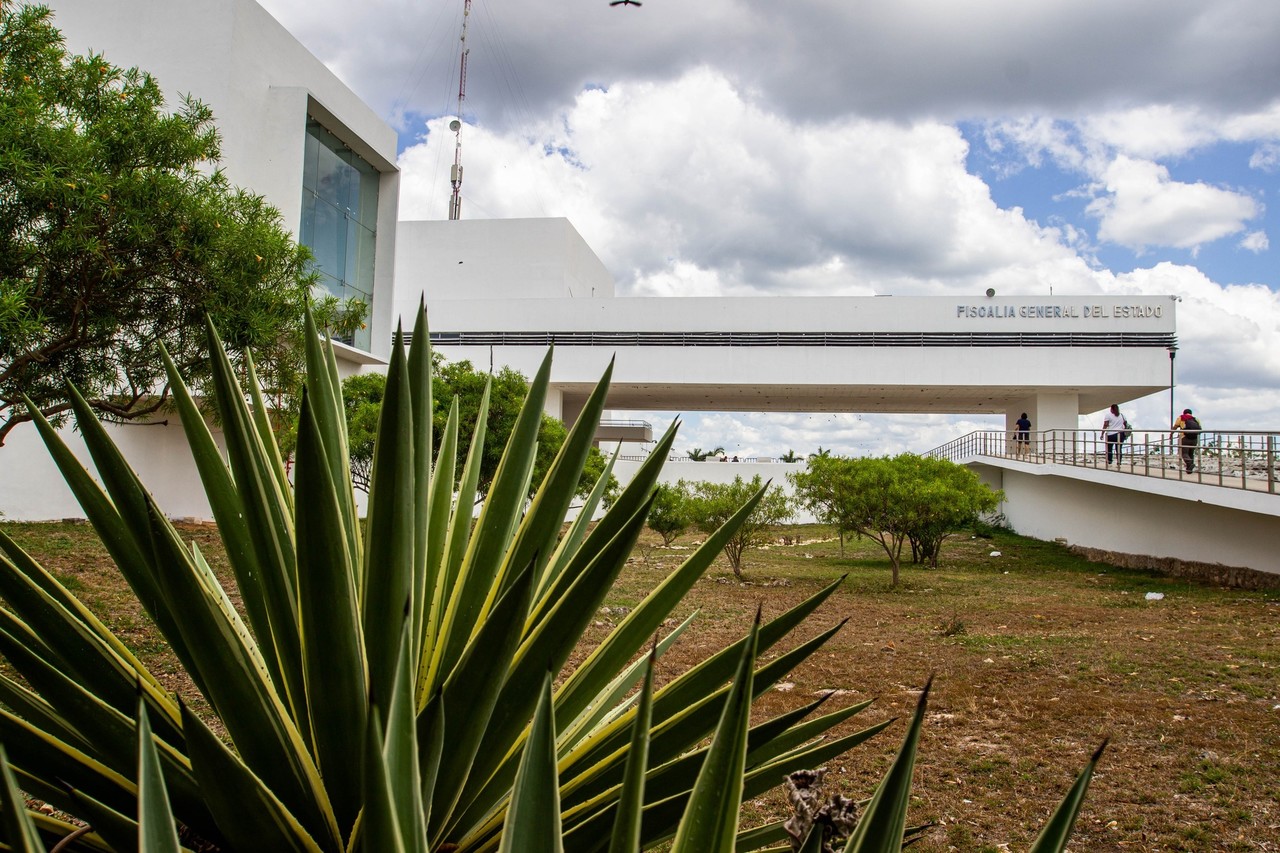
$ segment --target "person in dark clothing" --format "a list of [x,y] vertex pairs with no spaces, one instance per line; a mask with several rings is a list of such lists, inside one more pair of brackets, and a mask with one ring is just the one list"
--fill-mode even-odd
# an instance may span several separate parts
[[1182,415],[1175,421],[1172,429],[1176,432],[1181,432],[1180,442],[1181,446],[1181,457],[1187,473],[1193,473],[1195,468],[1195,454],[1202,428],[1199,422],[1194,416],[1191,409],[1185,409]]
[[1023,412],[1015,424],[1016,428],[1015,435],[1015,446],[1016,452],[1020,455],[1025,454],[1028,448],[1030,435],[1031,423],[1026,412]]

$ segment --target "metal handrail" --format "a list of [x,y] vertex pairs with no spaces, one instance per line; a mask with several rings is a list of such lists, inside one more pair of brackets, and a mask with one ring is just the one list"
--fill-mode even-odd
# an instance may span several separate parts
[[[971,460],[979,456],[996,457],[1034,464],[1052,464],[1091,468],[1109,468],[1128,474],[1185,481],[1276,494],[1280,462],[1280,433],[1261,431],[1198,431],[1196,445],[1184,445],[1182,432],[1135,430],[1120,444],[1108,442],[1105,434],[1097,430],[1050,430],[1030,432],[1026,440],[1021,442],[1014,431],[976,431],[930,451],[926,455],[959,462]],[[1188,460],[1193,470],[1185,470]]]
[[650,422],[644,420],[628,419],[611,419],[605,418],[599,420],[598,425],[602,427],[633,427],[652,428]]

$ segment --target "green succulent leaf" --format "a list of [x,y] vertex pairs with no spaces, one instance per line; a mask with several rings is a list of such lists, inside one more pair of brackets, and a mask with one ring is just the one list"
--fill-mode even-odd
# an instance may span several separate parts
[[656,643],[650,654],[632,728],[632,737],[628,753],[622,789],[619,795],[609,853],[639,853],[641,838],[641,818],[643,809],[649,734],[652,716],[653,681],[657,655]]
[[235,849],[252,850],[295,851],[309,853],[341,849],[336,826],[332,826],[321,847],[266,784],[197,717],[183,705],[183,727],[187,735],[193,771],[206,793],[206,802],[219,827]]
[[299,417],[295,478],[299,494],[296,518],[299,574],[298,595],[307,705],[316,761],[333,801],[336,821],[345,834],[353,824],[360,807],[360,779],[349,768],[362,766],[363,738],[351,738],[351,730],[364,730],[369,691],[362,629],[355,586],[356,570],[347,560],[349,552],[335,484],[324,456],[323,440],[305,393]]
[[9,763],[4,746],[0,742],[0,775],[4,784],[0,784],[0,825],[4,829],[3,835],[10,848],[25,853],[45,853],[45,848],[36,828],[25,807],[25,800],[20,791]]
[[179,843],[158,754],[147,715],[145,703],[139,702],[137,727],[138,741],[138,849],[158,853],[178,853]]
[[1059,853],[1066,848],[1073,827],[1080,810],[1094,770],[1108,743],[1105,739],[1097,748],[1086,765],[1081,771],[1072,787],[1044,827],[1031,848],[1030,853]]
[[551,700],[551,675],[548,671],[545,675],[539,699],[512,792],[512,798],[498,853],[563,853],[556,760],[554,713]]
[[902,745],[857,824],[845,847],[845,853],[863,853],[897,851],[901,849],[906,826],[906,817],[910,800],[911,780],[916,752],[932,682],[932,676],[922,689],[915,712]]
[[397,345],[393,347],[378,430],[369,498],[363,584],[360,591],[370,686],[376,696],[390,696],[400,647],[402,617],[406,603],[412,610],[415,576],[416,498],[414,484],[414,421],[407,359],[397,331]]
[[746,759],[753,677],[761,615],[757,612],[756,620],[746,642],[727,702],[672,846],[672,853],[699,853],[703,851],[731,850],[737,835],[740,803]]

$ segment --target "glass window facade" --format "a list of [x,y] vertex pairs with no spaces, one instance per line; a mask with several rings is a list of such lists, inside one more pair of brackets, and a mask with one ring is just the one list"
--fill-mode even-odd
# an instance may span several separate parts
[[[311,250],[321,285],[334,295],[362,300],[372,310],[379,174],[371,165],[327,131],[313,119],[308,118],[305,143],[300,242]],[[369,323],[346,342],[367,351],[371,343]]]

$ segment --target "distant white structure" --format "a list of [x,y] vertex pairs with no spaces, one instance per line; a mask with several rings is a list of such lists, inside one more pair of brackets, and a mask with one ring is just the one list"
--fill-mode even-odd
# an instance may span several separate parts
[[397,262],[397,311],[409,316],[425,293],[433,342],[448,358],[513,367],[531,375],[552,343],[556,348],[548,410],[571,424],[611,358],[617,357],[607,406],[612,410],[716,411],[922,412],[1004,414],[1009,428],[1026,411],[1036,430],[1077,428],[1078,416],[1168,388],[1170,348],[1176,343],[1175,300],[1167,296],[1076,296],[652,298],[618,297],[599,262],[564,219],[402,223]]

